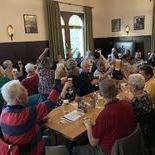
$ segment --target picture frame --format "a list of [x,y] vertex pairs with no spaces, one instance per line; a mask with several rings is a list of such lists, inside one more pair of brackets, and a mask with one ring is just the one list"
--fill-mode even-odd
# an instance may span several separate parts
[[145,16],[135,16],[133,19],[133,29],[136,30],[143,30],[145,25]]
[[25,33],[38,33],[37,18],[37,16],[35,15],[27,14],[23,14],[24,23]]
[[121,31],[121,19],[119,18],[117,19],[113,19],[111,20],[111,24],[112,32],[117,32]]

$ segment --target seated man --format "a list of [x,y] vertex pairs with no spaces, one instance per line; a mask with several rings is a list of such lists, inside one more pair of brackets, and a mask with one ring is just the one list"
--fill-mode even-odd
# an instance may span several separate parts
[[30,63],[28,63],[25,67],[25,69],[27,73],[27,77],[21,81],[22,85],[27,89],[28,93],[29,96],[35,94],[39,93],[38,92],[38,84],[39,80],[38,76],[35,72],[35,65],[34,65]]
[[81,63],[81,68],[82,70],[80,74],[76,79],[76,80],[74,84],[75,90],[77,94],[77,95],[82,96],[83,96],[92,92],[98,90],[98,86],[94,86],[97,84],[97,80],[95,79],[94,78],[91,74],[90,72],[91,68],[90,62],[87,60],[83,60]]
[[153,68],[151,66],[147,65],[142,65],[144,66],[140,67],[140,69],[139,73],[143,75],[145,79],[145,85],[144,90],[149,94],[150,94],[152,102],[152,103],[154,106],[155,108],[155,80],[153,72]]
[[61,83],[60,79],[62,78],[62,70],[57,70],[55,76],[55,82],[53,87],[50,93],[48,98],[45,102],[37,104],[36,106],[28,107],[24,107],[27,102],[28,98],[28,94],[26,89],[21,85],[19,81],[15,80],[13,80],[7,83],[2,87],[1,92],[2,90],[2,95],[7,104],[6,107],[3,108],[0,119],[0,125],[4,138],[8,143],[19,146],[20,155],[21,154],[38,155],[42,155],[43,153],[44,145],[43,141],[39,124],[48,113],[55,107],[57,100],[58,99],[61,87]]
[[[81,155],[86,154],[89,152],[89,155],[100,155],[105,153],[106,155],[110,155],[111,153],[112,147],[116,140],[120,138],[125,137],[129,135],[135,130],[136,124],[134,113],[131,105],[128,101],[124,100],[120,100],[116,98],[117,92],[117,87],[112,79],[107,78],[99,83],[99,89],[101,96],[103,96],[105,100],[106,101],[104,111],[103,109],[97,118],[94,126],[93,124],[89,118],[85,118],[84,121],[87,131],[87,133],[90,145],[78,147],[73,149],[73,154],[77,155]],[[98,146],[99,147],[95,147],[93,146]]]

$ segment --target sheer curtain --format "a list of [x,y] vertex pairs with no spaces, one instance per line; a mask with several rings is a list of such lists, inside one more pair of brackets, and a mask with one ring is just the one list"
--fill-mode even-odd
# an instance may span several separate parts
[[92,8],[90,7],[85,7],[83,8],[84,14],[85,28],[85,52],[89,50],[92,51],[94,51],[94,47],[93,34],[92,18]]
[[50,0],[46,0],[45,3],[46,3],[47,15],[48,30],[49,38],[49,42],[50,56],[52,60],[53,61],[57,59],[58,54],[61,54],[64,58],[64,53],[63,44],[62,35],[60,19],[60,11],[58,2]]
[[151,50],[155,52],[155,0],[153,0],[153,13],[152,26],[152,31],[151,44]]

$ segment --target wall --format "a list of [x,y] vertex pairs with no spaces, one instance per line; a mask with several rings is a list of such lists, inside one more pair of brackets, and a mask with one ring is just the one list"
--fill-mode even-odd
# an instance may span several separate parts
[[[66,2],[74,4],[93,6],[93,18],[94,38],[113,37],[126,36],[125,29],[125,25],[129,25],[131,29],[129,35],[133,36],[146,35],[151,35],[152,13],[151,15],[152,9],[152,2],[149,0],[116,0],[118,1],[110,0],[84,0],[86,1],[80,0],[76,1],[70,0],[57,0],[59,1]],[[44,12],[44,0],[10,0],[1,0],[0,11],[1,26],[0,27],[0,42],[10,42],[10,38],[7,34],[6,27],[10,24],[14,26],[15,31],[14,42],[27,41],[34,41],[46,40],[48,39],[47,30],[46,18]],[[23,14],[32,14],[37,15],[38,27],[38,34],[25,34],[23,16]],[[145,15],[145,30],[133,31],[133,16]],[[122,32],[111,32],[111,19],[115,19],[120,17],[122,21]],[[66,11],[82,11],[82,7],[75,7],[70,5],[66,5],[60,4],[61,10]]]
[[[0,20],[1,18],[0,27],[0,63],[5,59],[11,59],[15,61],[18,59],[34,61],[41,52],[48,44],[48,33],[47,29],[44,1],[46,0],[1,0],[0,11]],[[102,43],[103,46],[105,44],[105,39],[110,43],[113,37],[119,38],[126,35],[124,29],[126,24],[130,25],[131,29],[129,36],[148,36],[150,41],[151,29],[151,22],[152,14],[151,16],[152,6],[152,2],[149,0],[116,0],[118,1],[110,0],[84,0],[86,1],[80,0],[77,1],[73,0],[57,0],[59,1],[66,2],[74,4],[93,6],[93,26],[95,46],[97,49],[101,40],[103,41]],[[37,15],[38,33],[34,34],[26,34],[24,28],[23,14],[32,14]],[[145,30],[133,31],[132,28],[133,16],[137,16],[139,15],[145,15],[146,19]],[[122,31],[118,33],[111,33],[111,19],[115,18],[122,18]],[[82,7],[77,7],[70,5],[59,4],[62,11],[71,11],[82,12]],[[14,40],[10,42],[10,38],[7,34],[6,28],[10,24],[14,26],[15,31]],[[147,46],[148,51],[150,47]],[[150,42],[146,44],[150,45]],[[146,46],[144,44],[144,49]],[[104,48],[102,45],[102,50]]]
[[[112,47],[114,47],[115,42],[135,42],[136,46],[134,51],[132,51],[133,53],[138,50],[141,50],[145,58],[147,55],[151,48],[151,41],[152,21],[152,5],[153,3],[148,0],[119,0],[115,1],[111,0],[100,0],[100,4],[99,6],[99,1],[94,11],[93,16],[95,20],[94,23],[94,38],[95,48],[101,49],[103,54],[106,56],[106,55],[110,53]],[[136,16],[143,16],[141,15],[145,16],[145,26],[144,30],[133,30],[133,17]],[[114,19],[118,19],[116,18],[121,18],[121,31],[119,32],[112,32],[111,29],[111,20]],[[131,26],[130,27],[130,31],[128,37],[125,31],[125,26],[127,25]]]
[[[149,1],[151,0],[114,0],[99,0],[98,3],[93,4],[95,5],[95,6],[93,14],[94,20],[94,38],[116,37],[125,36],[126,36],[125,27],[127,25],[131,26],[130,27],[130,31],[129,36],[136,36],[147,35],[151,35],[152,25],[152,2]],[[136,16],[140,16],[143,15],[145,16],[145,29],[143,30],[136,30],[138,31],[133,30],[133,17]],[[114,19],[118,19],[116,18],[121,18],[122,25],[121,28],[121,32],[111,32],[111,20]]]
[[[1,18],[0,27],[0,42],[10,42],[10,38],[7,34],[7,25],[13,25],[13,26],[15,30],[14,41],[11,42],[31,41],[36,41],[47,40],[47,34],[46,30],[47,30],[46,26],[45,21],[44,9],[43,0],[2,0],[4,1],[1,0],[0,11],[0,20]],[[37,15],[38,31],[38,33],[34,34],[26,34],[25,31],[24,27],[23,14],[28,14]]]

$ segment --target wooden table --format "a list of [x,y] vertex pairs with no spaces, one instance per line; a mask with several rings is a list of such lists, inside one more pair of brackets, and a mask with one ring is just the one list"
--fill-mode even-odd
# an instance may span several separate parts
[[[63,106],[57,108],[53,110],[49,113],[47,117],[50,118],[46,124],[46,125],[48,128],[53,130],[63,135],[63,137],[64,137],[72,141],[74,141],[87,131],[83,123],[83,119],[84,117],[88,117],[94,122],[101,111],[103,110],[104,106],[104,98],[101,103],[101,104],[99,103],[97,108],[94,108],[90,110],[83,116],[77,120],[75,121],[70,122],[68,121],[64,121],[64,119],[62,119],[65,114],[63,110]],[[126,99],[126,98],[130,99],[132,98],[132,94],[129,92],[129,88],[125,86],[124,85],[123,89],[120,89],[117,97],[120,99]],[[69,112],[71,112],[77,109],[77,104],[73,103],[72,105],[72,103],[68,105]],[[85,102],[90,102],[90,98],[91,94],[87,95],[84,97]],[[102,104],[103,102],[103,106]]]
[[[74,141],[79,137],[86,132],[86,129],[83,123],[83,118],[85,117],[89,117],[94,123],[98,115],[102,110],[104,108],[97,108],[91,109],[83,116],[75,121],[69,121],[62,119],[65,114],[64,114],[63,110],[63,106],[62,106],[53,110],[48,114],[48,118],[50,118],[46,124],[46,125],[48,128],[53,130],[61,134],[66,138],[72,141]],[[70,112],[77,109],[77,106],[73,104],[69,104],[68,106],[69,112]]]

